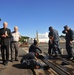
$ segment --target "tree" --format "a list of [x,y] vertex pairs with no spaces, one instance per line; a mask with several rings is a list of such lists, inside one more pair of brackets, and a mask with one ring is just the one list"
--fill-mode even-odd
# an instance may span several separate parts
[[27,40],[30,38],[27,36],[21,36],[20,41],[19,39],[20,42],[24,42],[25,38]]
[[61,35],[59,36],[65,38],[65,36],[63,35]]

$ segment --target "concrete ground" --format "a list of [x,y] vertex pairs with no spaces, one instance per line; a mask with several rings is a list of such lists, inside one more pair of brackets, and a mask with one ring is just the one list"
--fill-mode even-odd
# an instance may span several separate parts
[[[21,47],[23,48],[19,48],[19,61],[17,62],[18,61],[11,62],[10,60],[12,59],[10,58],[9,57],[9,62],[7,66],[4,66],[2,63],[1,52],[0,55],[0,75],[34,75],[31,69],[25,69],[21,68],[20,63],[20,61],[23,55],[25,55],[26,52],[28,52],[28,47]],[[35,69],[36,75],[54,75],[51,70],[45,70],[39,69]],[[48,44],[39,44],[40,49],[44,52],[48,52]],[[60,46],[60,48],[64,49],[63,50],[63,54],[67,53],[66,52],[65,45],[65,43],[61,43]],[[10,53],[10,57],[11,57],[11,51]]]
[[[10,58],[9,57],[9,62],[7,66],[3,65],[2,62],[2,58],[0,56],[0,75],[35,75],[33,71],[30,69],[23,69],[21,66],[20,61],[22,57],[22,56],[26,54],[27,51],[28,53],[28,47],[24,48],[19,48],[19,61],[15,61],[11,62],[10,60],[12,59]],[[50,75],[48,74],[53,75],[52,71],[51,73],[50,70],[36,69],[34,69],[34,70],[36,74],[37,75]],[[11,57],[11,53],[10,56]]]

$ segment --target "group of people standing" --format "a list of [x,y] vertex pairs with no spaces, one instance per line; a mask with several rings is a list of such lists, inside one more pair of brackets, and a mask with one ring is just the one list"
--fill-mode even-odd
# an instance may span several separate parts
[[[60,48],[59,47],[59,35],[58,31],[51,26],[49,28],[49,36],[48,34],[49,39],[49,43],[48,46],[49,44],[48,52],[49,56],[51,56],[53,52],[55,55],[56,56],[57,56],[57,52],[56,52],[57,50],[59,54],[62,55],[61,52]],[[74,35],[74,31],[66,25],[64,27],[64,31],[63,29],[62,33],[65,34],[66,45],[66,49],[68,54],[68,59],[73,60],[74,60],[73,53],[73,45]]]
[[[14,26],[14,31],[12,33],[11,31],[8,27],[7,29],[8,23],[6,22],[3,23],[3,28],[0,28],[0,32],[1,46],[1,52],[2,60],[4,65],[7,65],[9,60],[9,49],[11,49],[11,60],[12,62],[15,58],[15,61],[18,61],[18,49],[19,45],[18,47],[18,42],[21,37],[19,32],[18,31],[18,27],[16,26]],[[14,50],[15,52],[15,57],[14,54]]]
[[[11,53],[11,59],[12,63],[15,59],[15,61],[18,61],[18,55],[19,45],[18,47],[19,43],[18,45],[19,42],[18,42],[21,37],[20,33],[18,31],[18,27],[16,26],[14,26],[14,30],[12,33],[11,31],[8,27],[7,29],[8,23],[6,22],[3,23],[3,28],[0,28],[0,32],[1,46],[1,52],[2,60],[4,65],[7,65],[9,60],[9,47],[11,50],[10,49]],[[48,47],[49,46],[48,52],[49,56],[51,56],[53,52],[55,55],[56,56],[57,56],[57,52],[55,51],[59,51],[58,52],[61,56],[61,52],[59,46],[59,35],[58,31],[51,26],[49,28],[49,35],[48,33],[49,40],[48,45],[49,43]],[[71,60],[74,60],[73,53],[73,49],[72,51],[73,45],[74,35],[74,31],[66,25],[65,27],[64,25],[64,30],[61,32],[63,33],[67,36],[65,37],[66,41],[66,49],[68,54],[68,58]],[[27,59],[31,58],[31,55],[33,59],[34,58],[35,60],[36,53],[42,53],[42,51],[35,45],[37,45],[37,41],[35,39],[34,42],[29,48],[29,52],[25,57],[23,57],[21,63],[23,63],[23,59],[24,59],[24,61],[26,56],[26,60]],[[15,55],[14,57],[14,53],[15,51]]]
[[[1,46],[1,52],[2,60],[4,65],[8,65],[9,57],[9,50],[10,48],[11,56],[11,62],[15,61],[13,60],[18,61],[18,55],[19,45],[18,47],[19,43],[19,40],[21,37],[20,33],[18,31],[18,27],[16,26],[14,26],[14,31],[10,32],[12,31],[8,28],[7,29],[8,23],[6,22],[3,23],[3,28],[0,28],[0,32]],[[36,40],[34,40],[34,41],[29,48],[29,52],[25,55],[22,57],[21,62],[21,67],[28,68],[32,68],[30,69],[37,68],[38,69],[39,68],[48,69],[49,67],[40,63],[39,63],[37,59],[39,58],[39,53],[42,53],[41,49],[37,47],[38,44]],[[14,54],[15,52],[15,56]]]

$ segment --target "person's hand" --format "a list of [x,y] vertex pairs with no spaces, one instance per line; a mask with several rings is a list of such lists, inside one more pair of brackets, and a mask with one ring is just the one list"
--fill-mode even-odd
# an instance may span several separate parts
[[38,61],[37,57],[35,57],[35,60]]
[[70,41],[70,45],[71,44],[74,42]]
[[6,37],[5,33],[4,35],[3,33],[2,37]]
[[5,35],[8,36],[7,32]]
[[8,34],[5,35],[8,36]]
[[52,40],[50,38],[50,44],[52,44]]
[[36,66],[36,69],[39,69],[40,67],[41,66]]

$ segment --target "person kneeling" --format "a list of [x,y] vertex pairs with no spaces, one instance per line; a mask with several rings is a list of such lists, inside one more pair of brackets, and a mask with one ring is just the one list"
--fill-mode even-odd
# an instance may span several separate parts
[[34,53],[30,52],[31,53],[28,53],[24,56],[23,57],[21,60],[21,62],[22,68],[35,69],[40,69],[41,68],[45,70],[49,68],[48,66],[38,62],[38,60],[36,56],[35,55],[39,54],[37,53],[38,54]]

